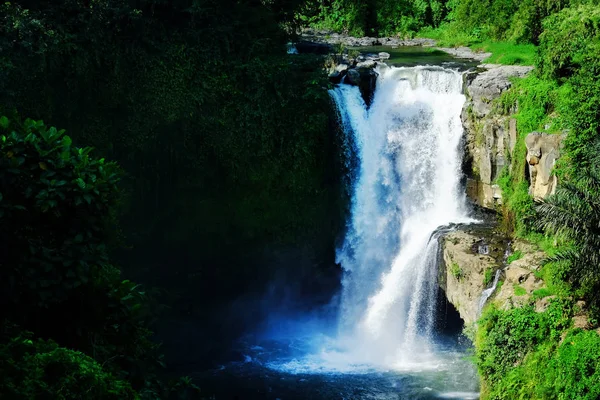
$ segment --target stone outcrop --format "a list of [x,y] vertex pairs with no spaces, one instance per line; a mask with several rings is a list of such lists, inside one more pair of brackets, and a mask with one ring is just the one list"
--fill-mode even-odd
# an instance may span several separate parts
[[484,64],[483,69],[465,74],[465,92],[467,99],[461,116],[466,133],[465,171],[468,175],[467,184],[467,195],[476,203],[481,206],[493,209],[502,204],[501,189],[493,183],[498,177],[503,168],[508,165],[508,160],[514,149],[518,138],[516,120],[510,116],[497,112],[493,108],[493,101],[500,97],[502,93],[511,88],[511,77],[522,77],[531,71],[534,67],[520,66],[503,66]]
[[470,81],[467,87],[467,94],[470,99],[474,116],[478,118],[482,118],[486,116],[491,112],[492,108],[491,102],[498,97],[511,86],[510,78],[515,77],[522,77],[532,71],[534,67],[522,66],[510,66],[487,64],[482,65],[488,70],[481,73],[475,74],[474,78]]
[[381,53],[377,54],[358,54],[354,59],[347,54],[331,54],[326,63],[326,67],[328,70],[330,82],[339,83],[343,82],[351,85],[358,86],[365,102],[368,106],[370,105],[374,94],[378,75],[375,69],[381,60],[390,56],[386,53]]
[[[462,227],[445,235],[441,239],[442,243],[443,263],[440,267],[440,286],[449,302],[453,304],[466,324],[476,323],[482,308],[482,295],[484,290],[491,286],[492,277],[500,270],[501,284],[486,302],[495,302],[497,307],[505,310],[515,306],[520,306],[528,302],[534,291],[543,288],[545,283],[534,274],[541,266],[546,255],[536,247],[522,240],[517,240],[512,244],[507,238],[489,225],[473,225]],[[536,308],[540,312],[547,308],[548,298],[539,299]],[[518,251],[522,257],[507,264],[507,255]]]
[[439,280],[441,289],[445,292],[447,300],[452,303],[459,313],[465,324],[475,323],[479,315],[482,293],[489,282],[485,282],[486,270],[488,276],[493,276],[495,271],[502,268],[505,250],[508,245],[508,241],[505,237],[486,226],[467,226],[442,236],[443,265],[440,266],[440,276]]
[[537,199],[543,198],[555,192],[557,184],[557,177],[552,175],[552,170],[556,162],[560,155],[560,150],[561,144],[565,135],[548,134],[539,132],[532,132],[526,137],[525,142],[527,149],[527,160],[530,179],[530,188],[529,192],[531,196]]

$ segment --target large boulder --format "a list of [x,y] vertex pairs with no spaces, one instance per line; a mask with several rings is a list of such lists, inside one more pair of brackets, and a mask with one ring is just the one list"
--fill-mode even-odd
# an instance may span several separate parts
[[527,149],[527,161],[530,178],[530,195],[537,199],[544,198],[555,192],[557,184],[557,177],[552,175],[552,170],[556,162],[560,155],[560,147],[565,135],[557,134],[550,134],[538,132],[532,132],[526,137],[525,142]]
[[503,257],[508,244],[507,238],[488,226],[465,227],[447,234],[442,238],[443,264],[440,269],[440,287],[445,292],[447,300],[452,303],[459,313],[465,324],[473,323],[478,319],[481,309],[482,294],[489,282],[485,282],[486,272],[489,277],[503,267]]
[[333,52],[333,48],[330,44],[326,43],[322,43],[306,41],[302,41],[295,44],[295,47],[298,53],[303,54],[307,53],[312,54],[320,54],[324,55],[329,54]]
[[472,100],[473,107],[473,111],[477,117],[483,117],[490,113],[491,109],[491,102],[498,97],[511,86],[510,78],[515,77],[522,77],[534,69],[530,66],[492,66],[494,67],[482,73],[477,74],[467,87],[467,93]]
[[368,108],[371,104],[375,90],[378,73],[373,68],[361,67],[348,69],[345,80],[346,83],[359,87],[362,96]]
[[329,77],[330,81],[337,84],[337,83],[341,83],[342,79],[345,77],[347,72],[349,68],[349,65],[345,63],[341,63],[334,66],[330,69]]

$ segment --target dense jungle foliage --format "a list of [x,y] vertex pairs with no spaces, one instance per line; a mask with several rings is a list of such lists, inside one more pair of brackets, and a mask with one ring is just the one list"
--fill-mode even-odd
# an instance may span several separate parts
[[[341,201],[335,138],[329,125],[331,107],[321,58],[309,55],[288,56],[286,44],[293,36],[300,1],[211,0],[185,1],[70,0],[51,2],[18,1],[0,4],[0,178],[0,286],[0,398],[188,398],[197,390],[186,380],[164,383],[162,350],[171,366],[199,363],[217,354],[219,343],[238,336],[249,321],[260,321],[263,302],[291,303],[302,294],[320,294],[337,281],[338,270],[333,261],[334,239],[344,211]],[[290,292],[268,292],[270,282],[281,281]],[[244,304],[243,314],[235,308],[236,302]],[[155,339],[166,342],[160,351]]]

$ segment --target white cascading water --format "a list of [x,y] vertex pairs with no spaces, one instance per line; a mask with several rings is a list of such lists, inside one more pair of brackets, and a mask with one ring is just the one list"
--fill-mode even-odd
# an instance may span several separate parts
[[437,240],[430,240],[438,227],[454,222],[468,222],[460,180],[461,151],[459,147],[463,131],[460,115],[465,98],[462,92],[462,75],[458,72],[438,67],[400,68],[381,66],[372,105],[368,110],[357,87],[341,84],[331,92],[340,113],[345,132],[353,137],[360,162],[353,187],[352,212],[345,241],[337,256],[345,272],[341,302],[340,336],[348,339],[346,343],[355,362],[397,367],[403,367],[421,362],[430,354],[437,290]]

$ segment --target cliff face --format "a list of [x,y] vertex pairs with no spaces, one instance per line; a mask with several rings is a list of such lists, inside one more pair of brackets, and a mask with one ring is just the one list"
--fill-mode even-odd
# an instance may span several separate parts
[[477,204],[484,207],[493,209],[502,204],[502,197],[500,189],[494,182],[504,167],[508,165],[518,139],[516,120],[512,116],[499,113],[493,106],[493,101],[500,97],[502,93],[512,86],[511,77],[523,77],[531,71],[534,67],[485,65],[485,69],[465,74],[465,92],[467,99],[461,115],[466,135],[465,162],[467,178],[467,195]]
[[[533,292],[544,287],[544,282],[534,274],[540,267],[545,254],[536,247],[522,240],[510,242],[507,237],[490,225],[474,225],[462,227],[446,235],[442,239],[443,263],[440,267],[440,285],[450,303],[454,305],[466,325],[476,322],[480,315],[483,305],[493,301],[499,309],[505,310],[525,304]],[[482,299],[483,290],[493,287],[494,278],[498,270],[500,284],[496,286],[496,290],[487,298]],[[536,310],[543,311],[548,303],[542,299],[536,303]],[[513,261],[507,257],[512,254],[519,254]]]
[[[468,98],[461,115],[465,131],[464,171],[467,176],[467,196],[476,204],[487,209],[498,210],[502,204],[502,191],[495,182],[503,169],[509,167],[512,158],[520,154],[523,159],[513,161],[522,164],[522,170],[529,182],[531,197],[542,198],[554,193],[557,184],[556,177],[552,176],[552,170],[560,154],[560,147],[564,136],[535,132],[530,133],[524,138],[517,130],[517,122],[513,113],[503,113],[494,106],[494,101],[512,86],[511,77],[523,77],[532,71],[533,67],[484,65],[480,69],[465,75],[465,93]],[[544,283],[533,274],[539,267],[543,254],[533,246],[518,240],[512,244],[492,223],[463,227],[442,237],[443,263],[440,269],[440,286],[444,291],[449,302],[453,304],[466,324],[474,323],[478,319],[482,305],[482,293],[492,285],[496,272],[500,271],[500,284],[488,301],[494,301],[502,310],[524,302],[536,290],[542,287]],[[513,252],[519,252],[521,258],[508,263],[507,256]],[[517,145],[524,146],[519,140],[524,141],[526,155],[514,151]]]
[[[467,176],[466,192],[468,197],[477,205],[492,210],[499,210],[502,205],[502,193],[500,187],[495,183],[504,169],[515,163],[522,165],[522,172],[529,183],[529,194],[536,199],[545,198],[556,190],[557,180],[551,173],[560,155],[561,144],[565,135],[536,132],[518,132],[515,109],[507,113],[495,106],[497,99],[512,86],[511,78],[525,76],[532,71],[533,67],[488,65],[483,64],[477,70],[465,74],[465,92],[467,99],[461,116],[465,130],[464,172]],[[477,322],[482,306],[482,293],[491,286],[498,270],[501,283],[486,301],[493,301],[501,310],[523,304],[537,290],[543,287],[543,282],[535,275],[545,254],[524,241],[518,240],[511,244],[504,235],[497,230],[494,223],[462,227],[442,237],[443,263],[440,269],[440,286],[444,291],[449,302],[453,304],[466,324]],[[520,255],[507,262],[507,256],[513,252]],[[515,152],[516,146],[525,146],[526,152],[522,150]],[[540,304],[535,306],[540,312],[547,304]],[[513,160],[520,156],[522,160]]]

